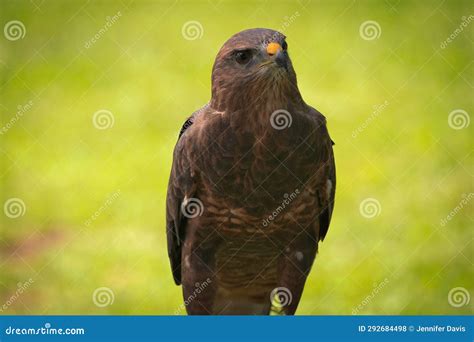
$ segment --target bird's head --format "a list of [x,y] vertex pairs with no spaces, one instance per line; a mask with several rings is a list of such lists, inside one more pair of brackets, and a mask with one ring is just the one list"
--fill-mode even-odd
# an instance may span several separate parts
[[[295,73],[288,52],[288,45],[283,34],[275,30],[257,28],[245,30],[234,35],[226,41],[218,53],[212,70],[212,101],[215,106],[225,110],[231,105],[230,101],[237,105],[243,101],[249,95],[257,96],[284,97],[300,98]],[[270,100],[278,101],[277,97]]]

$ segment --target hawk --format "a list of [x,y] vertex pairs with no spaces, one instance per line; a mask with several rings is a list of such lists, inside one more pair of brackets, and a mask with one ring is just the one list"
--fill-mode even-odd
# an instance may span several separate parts
[[305,282],[317,253],[319,241],[323,240],[328,230],[333,209],[336,183],[333,150],[324,115],[305,103],[298,89],[296,75],[289,57],[286,38],[281,32],[258,28],[239,32],[226,41],[218,53],[212,71],[212,97],[208,104],[191,115],[183,125],[175,148],[167,196],[166,222],[168,251],[175,284],[182,284],[184,302],[188,314],[206,315],[233,314],[269,314],[273,312],[290,315],[295,313],[302,294]]

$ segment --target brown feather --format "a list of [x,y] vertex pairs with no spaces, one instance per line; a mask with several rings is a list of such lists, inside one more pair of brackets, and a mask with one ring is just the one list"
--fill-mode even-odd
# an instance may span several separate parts
[[[175,149],[167,196],[167,225],[168,247],[174,278],[177,284],[182,283],[187,312],[193,314],[268,314],[271,307],[270,293],[277,287],[285,287],[291,292],[292,301],[282,308],[285,314],[293,314],[296,310],[306,279],[314,260],[319,242],[327,233],[334,204],[335,184],[335,171],[332,142],[327,131],[325,117],[304,103],[297,87],[296,76],[288,56],[284,68],[263,63],[250,67],[238,66],[232,58],[235,49],[252,49],[262,54],[260,47],[271,41],[283,42],[285,37],[274,30],[255,29],[236,34],[227,41],[217,55],[212,77],[212,97],[210,103],[195,113],[184,125]],[[291,126],[276,130],[271,124],[272,114],[281,108],[291,114]],[[202,203],[202,213],[194,217],[183,216],[182,207],[192,197]],[[196,284],[211,283],[196,295]],[[253,59],[268,57],[257,55]],[[286,208],[279,211],[283,202]]]

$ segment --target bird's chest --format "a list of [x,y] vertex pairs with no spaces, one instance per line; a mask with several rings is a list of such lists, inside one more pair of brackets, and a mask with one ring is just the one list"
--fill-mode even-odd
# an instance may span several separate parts
[[[251,290],[259,292],[261,288],[266,289],[270,288],[276,281],[278,261],[289,249],[293,244],[297,244],[298,239],[311,240],[312,228],[316,218],[314,208],[317,207],[315,196],[308,191],[297,189],[278,200],[277,204],[266,207],[262,206],[262,213],[257,212],[248,207],[229,208],[227,203],[220,198],[204,198],[204,210],[202,215],[199,219],[203,227],[208,228],[199,231],[203,240],[207,239],[211,233],[219,237],[218,247],[215,254],[216,266],[221,285],[227,288],[240,288],[244,285],[252,285]],[[249,287],[244,290],[250,291]]]
[[310,182],[310,187],[298,187],[278,198],[272,198],[268,196],[260,196],[263,200],[255,206],[250,205],[250,200],[244,199],[242,201],[230,200],[225,196],[220,196],[210,192],[201,192],[200,197],[203,204],[203,212],[199,220],[202,225],[208,227],[217,232],[226,241],[239,242],[243,245],[238,248],[250,248],[249,252],[258,251],[259,247],[252,249],[254,245],[259,246],[260,239],[274,241],[273,246],[278,250],[294,239],[294,237],[300,235],[303,230],[310,230],[316,219],[317,214],[315,210],[319,205],[317,196],[310,188],[314,187],[314,183]]
[[202,164],[203,172],[202,182],[207,191],[217,196],[223,196],[237,206],[239,205],[254,209],[269,210],[282,200],[285,196],[305,187],[317,171],[318,156],[315,146],[318,142],[309,134],[288,127],[286,131],[280,130],[268,130],[259,135],[244,131],[229,132],[218,137],[206,149],[206,165]]

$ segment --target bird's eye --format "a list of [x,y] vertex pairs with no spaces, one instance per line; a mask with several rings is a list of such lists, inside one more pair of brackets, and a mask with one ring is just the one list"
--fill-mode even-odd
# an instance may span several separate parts
[[252,56],[252,51],[250,50],[241,50],[243,51],[238,51],[235,53],[235,57],[236,61],[240,64],[245,64],[249,62]]
[[282,44],[282,48],[283,50],[287,50],[288,46],[287,42],[285,40]]

